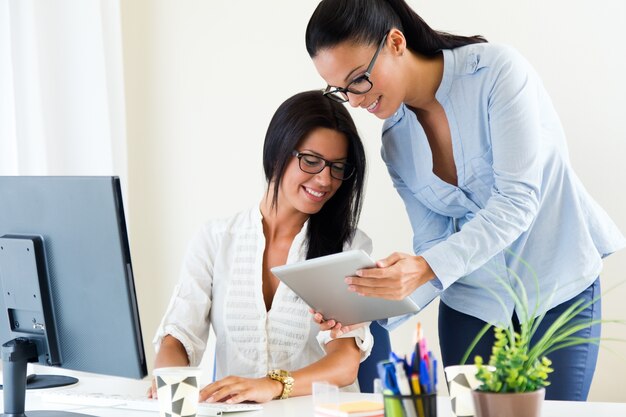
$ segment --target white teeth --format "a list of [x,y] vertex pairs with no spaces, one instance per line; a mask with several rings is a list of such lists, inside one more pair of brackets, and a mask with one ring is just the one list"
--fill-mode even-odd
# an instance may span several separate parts
[[367,110],[371,110],[376,107],[376,106],[378,103],[378,99],[374,101],[371,105],[367,107]]
[[314,196],[319,198],[325,195],[325,192],[318,192],[308,188],[305,188],[306,191],[310,194]]

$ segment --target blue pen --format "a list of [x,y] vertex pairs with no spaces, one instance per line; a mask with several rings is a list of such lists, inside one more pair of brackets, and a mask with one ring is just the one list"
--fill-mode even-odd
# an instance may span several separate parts
[[396,396],[401,394],[398,385],[395,371],[395,367],[393,363],[389,361],[378,362],[377,367],[379,374],[381,377],[381,381],[385,389],[383,391],[386,396],[384,399],[385,415],[389,414],[389,417],[400,417],[404,416],[404,411],[400,398],[392,398],[387,396],[392,395]]
[[395,364],[400,363],[401,363],[404,369],[406,375],[410,375],[412,373],[411,372],[406,356],[402,358],[398,356],[395,352],[391,351],[389,355],[389,360]]
[[394,363],[400,362],[402,360],[395,352],[391,351],[390,350],[389,357],[389,361],[393,362]]
[[[408,377],[405,372],[403,364],[399,362],[395,364],[396,375],[399,389],[401,395],[406,396],[410,396],[412,393]],[[413,402],[410,398],[402,400],[404,407],[406,417],[418,417],[416,412],[416,408]]]
[[411,355],[411,362],[410,366],[411,370],[410,374],[417,373],[415,374],[419,373],[419,364],[417,355],[416,351],[413,351]]
[[430,375],[429,382],[430,386],[433,391],[434,391],[434,377],[435,373],[434,366],[434,356],[430,350],[428,353],[428,363],[429,377]]
[[380,380],[384,390],[391,390],[388,380],[388,374],[386,369],[385,362],[379,362],[377,365],[377,369]]
[[433,375],[433,392],[436,392],[437,390],[437,363],[438,363],[437,359],[434,359],[433,362],[433,367],[432,371]]
[[379,371],[379,375],[384,388],[389,390],[395,395],[399,395],[400,393],[397,382],[395,367],[393,363],[388,361],[385,361],[378,363],[377,367]]
[[426,362],[423,358],[420,362],[420,371],[419,375],[420,383],[423,387],[423,393],[428,394],[432,393],[431,392],[430,387],[430,378]]

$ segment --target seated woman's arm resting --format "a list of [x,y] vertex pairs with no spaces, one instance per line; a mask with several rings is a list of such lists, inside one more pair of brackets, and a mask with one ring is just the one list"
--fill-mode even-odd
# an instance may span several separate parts
[[[324,381],[337,386],[346,386],[351,384],[356,380],[360,363],[361,351],[357,346],[354,338],[343,338],[333,340],[326,344],[326,355],[318,361],[298,370],[289,370],[295,381],[291,396],[307,395],[311,393],[313,381]],[[280,396],[283,390],[283,384],[266,376],[259,378],[246,378],[235,376],[228,376],[203,388],[200,393],[200,401],[224,401],[232,403],[238,403],[243,401],[266,402]]]

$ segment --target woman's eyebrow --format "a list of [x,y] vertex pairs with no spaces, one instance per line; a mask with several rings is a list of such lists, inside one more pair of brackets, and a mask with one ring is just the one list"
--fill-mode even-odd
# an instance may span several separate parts
[[351,70],[345,78],[344,81],[347,82],[351,81],[353,79],[351,78],[353,73],[362,67],[364,66],[362,65],[360,65],[355,68]]
[[[305,149],[300,153],[309,153],[324,159],[327,159],[321,154],[313,150],[309,149]],[[336,161],[347,160],[349,156],[345,156],[345,157],[334,159],[329,159],[327,160],[335,162]]]

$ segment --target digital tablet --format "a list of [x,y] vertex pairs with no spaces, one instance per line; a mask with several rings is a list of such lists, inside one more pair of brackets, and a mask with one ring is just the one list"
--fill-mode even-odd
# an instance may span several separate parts
[[412,313],[416,313],[436,296],[436,291],[432,285],[425,285],[421,287],[433,287],[424,289],[433,293],[432,297],[428,296],[424,305],[418,305],[410,297],[400,301],[388,300],[376,297],[361,296],[347,289],[348,285],[343,280],[348,276],[354,276],[358,269],[374,267],[375,263],[363,250],[353,250],[271,268],[273,274],[306,302],[309,306],[323,315],[326,320],[333,319],[345,325],[388,318]]

